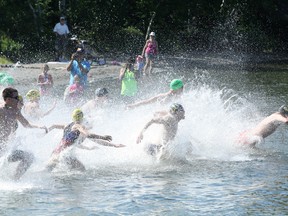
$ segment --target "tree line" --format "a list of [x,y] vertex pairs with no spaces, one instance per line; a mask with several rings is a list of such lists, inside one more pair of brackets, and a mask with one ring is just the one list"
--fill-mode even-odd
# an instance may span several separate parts
[[219,52],[232,51],[238,53],[272,53],[287,52],[288,44],[287,29],[288,19],[288,2],[284,0],[185,0],[178,1],[174,0],[50,0],[0,0],[0,7],[1,23],[0,21],[1,55],[15,61],[30,62],[52,60],[53,58],[55,36],[52,31],[60,16],[65,16],[71,33],[81,39],[87,40],[97,49],[107,55],[132,55],[141,53],[147,34],[147,29],[150,23],[150,31],[154,31],[159,44],[159,49],[162,54],[174,55],[198,51]]

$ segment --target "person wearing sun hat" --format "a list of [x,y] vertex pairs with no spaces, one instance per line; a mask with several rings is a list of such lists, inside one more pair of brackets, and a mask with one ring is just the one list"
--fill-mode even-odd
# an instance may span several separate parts
[[146,57],[145,58],[146,63],[143,70],[143,75],[145,75],[149,76],[151,73],[152,69],[152,65],[155,58],[158,53],[158,43],[155,38],[156,36],[155,32],[152,32],[148,35],[150,36],[148,40],[146,42],[142,52],[142,57]]
[[130,108],[139,107],[137,106],[153,103],[157,101],[158,101],[161,103],[167,103],[181,97],[182,93],[183,95],[183,90],[184,86],[183,81],[179,79],[173,79],[170,83],[170,89],[169,91],[165,93],[161,93],[155,96],[148,99],[144,100],[131,104],[130,104],[126,107]]

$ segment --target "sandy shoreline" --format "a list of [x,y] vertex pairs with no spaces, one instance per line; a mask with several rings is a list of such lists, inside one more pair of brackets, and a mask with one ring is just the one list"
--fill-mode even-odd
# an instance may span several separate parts
[[[215,55],[196,55],[188,57],[180,56],[182,57],[168,56],[161,56],[156,62],[153,73],[157,73],[165,71],[173,71],[177,68],[181,70],[181,66],[192,69],[197,68],[220,70],[227,70],[228,72],[232,70],[263,71],[267,70],[284,71],[288,71],[288,57],[279,56],[267,56],[255,58],[255,56],[251,56],[245,60],[234,57],[227,58],[227,56]],[[24,64],[4,65],[0,65],[0,72],[5,72],[12,76],[15,80],[15,86],[20,88],[24,86],[24,89],[36,87],[38,76],[42,72],[44,63],[36,63],[32,64]],[[107,65],[94,65],[92,66],[88,76],[88,80],[91,84],[95,81],[109,80],[110,79],[114,80],[118,78],[120,69],[125,64],[122,62],[116,64],[112,61],[107,61]],[[47,62],[50,67],[50,72],[52,75],[54,80],[55,86],[59,86],[68,85],[69,81],[69,73],[66,69],[69,62]]]
[[[39,64],[29,64],[13,66],[2,65],[0,68],[0,72],[5,72],[12,76],[15,80],[15,86],[36,86],[38,77],[41,72],[42,72],[44,63],[43,64],[37,63]],[[91,83],[95,79],[99,80],[106,79],[117,79],[122,65],[117,65],[108,64],[101,66],[92,66],[88,78]],[[66,70],[68,63],[48,62],[50,69],[49,73],[53,76],[55,86],[60,85],[65,85],[69,83],[69,79],[70,73]]]

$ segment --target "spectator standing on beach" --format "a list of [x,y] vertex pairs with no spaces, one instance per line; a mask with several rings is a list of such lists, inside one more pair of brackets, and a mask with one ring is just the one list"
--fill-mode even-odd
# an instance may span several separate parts
[[44,67],[43,71],[38,77],[38,81],[37,85],[39,86],[40,90],[40,95],[42,96],[46,96],[51,95],[51,94],[53,90],[53,79],[51,74],[49,72],[48,74],[49,68],[48,64],[45,64]]
[[56,24],[53,30],[56,36],[55,44],[56,54],[56,61],[61,61],[61,57],[63,60],[64,55],[65,55],[67,43],[68,43],[67,36],[70,32],[68,27],[66,23],[65,17],[61,16],[63,17],[60,17],[60,22]]
[[136,57],[136,69],[138,73],[139,79],[143,74],[144,64],[144,60],[143,56],[139,55]]
[[142,57],[145,54],[146,63],[144,67],[143,75],[145,75],[149,76],[151,73],[152,69],[152,65],[155,58],[158,53],[158,43],[155,38],[155,32],[151,32],[149,36],[150,36],[148,40],[146,42],[142,52]]
[[72,54],[70,63],[69,63],[67,67],[67,71],[70,72],[70,80],[69,85],[73,85],[74,83],[74,78],[76,74],[80,79],[80,85],[85,89],[87,86],[88,88],[88,82],[87,75],[90,69],[90,65],[84,58],[85,51],[81,48],[78,48],[76,52]]
[[127,103],[133,101],[133,98],[136,94],[138,89],[137,88],[137,83],[138,77],[135,70],[134,69],[134,60],[131,58],[129,58],[122,69],[120,71],[119,79],[121,82],[121,95],[123,99],[124,102]]

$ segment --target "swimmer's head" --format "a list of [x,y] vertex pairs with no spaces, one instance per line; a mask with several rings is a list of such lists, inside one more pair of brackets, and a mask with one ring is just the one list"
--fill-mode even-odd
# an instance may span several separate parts
[[171,81],[170,85],[170,89],[173,90],[177,90],[183,88],[183,84],[182,80],[178,79],[175,79]]
[[95,91],[95,96],[97,97],[101,97],[108,96],[108,92],[106,88],[97,88]]
[[286,105],[282,105],[279,109],[280,114],[284,116],[288,116],[288,106]]
[[40,100],[40,94],[39,90],[33,89],[27,92],[29,93],[26,94],[26,98],[27,97],[29,101],[36,101]]
[[7,98],[13,98],[17,100],[18,100],[18,91],[15,89],[11,87],[9,87],[5,88],[2,92],[2,96],[4,100],[5,102]]
[[82,122],[84,117],[84,116],[83,112],[79,109],[75,109],[72,113],[72,118],[73,122]]
[[185,111],[182,105],[177,103],[175,103],[171,105],[169,111],[171,114],[177,116],[179,120],[186,118],[185,117]]

